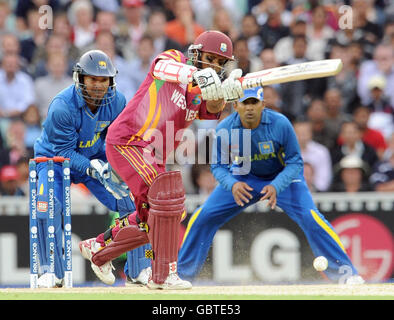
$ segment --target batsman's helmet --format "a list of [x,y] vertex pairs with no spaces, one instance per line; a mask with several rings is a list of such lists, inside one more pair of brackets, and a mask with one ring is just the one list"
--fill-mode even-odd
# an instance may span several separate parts
[[[98,50],[90,50],[81,56],[79,60],[73,68],[73,78],[75,85],[78,94],[84,98],[89,99],[90,97],[86,91],[86,87],[84,83],[84,76],[108,77],[110,81],[106,96],[98,101],[92,102],[97,106],[109,104],[114,98],[116,94],[116,86],[115,77],[118,71],[117,71],[109,57],[102,51]],[[106,101],[102,101],[104,98]]]
[[[229,61],[234,60],[233,53],[233,47],[231,39],[226,35],[220,31],[210,30],[202,33],[196,38],[193,44],[189,46],[188,51],[188,55],[189,59],[196,67],[201,68],[201,53],[203,52],[212,53],[225,58]],[[221,66],[223,71],[224,66],[225,65]]]

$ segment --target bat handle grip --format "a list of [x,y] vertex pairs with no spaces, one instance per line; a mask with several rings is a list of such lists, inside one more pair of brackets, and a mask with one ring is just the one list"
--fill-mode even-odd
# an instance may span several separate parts
[[[197,86],[196,86],[192,88],[190,92],[193,94],[198,95],[196,94],[201,94],[201,91],[199,87]],[[238,80],[242,83],[244,79],[244,77],[240,77]]]

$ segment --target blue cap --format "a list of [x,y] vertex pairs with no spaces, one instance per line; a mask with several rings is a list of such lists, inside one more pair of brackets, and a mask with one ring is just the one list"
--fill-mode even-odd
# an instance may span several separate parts
[[259,100],[262,101],[264,100],[263,88],[261,87],[257,87],[253,88],[244,90],[244,96],[238,101],[242,102],[249,98],[254,98]]

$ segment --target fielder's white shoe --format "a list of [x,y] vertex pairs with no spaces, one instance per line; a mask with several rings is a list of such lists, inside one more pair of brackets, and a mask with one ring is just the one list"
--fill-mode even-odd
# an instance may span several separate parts
[[125,286],[130,287],[134,287],[139,286],[137,287],[142,287],[147,285],[152,273],[151,267],[146,267],[148,268],[143,269],[137,277],[138,278],[132,278],[128,276],[127,277],[126,281]]
[[[61,288],[63,285],[63,279],[58,279],[56,276],[49,273],[45,273],[39,277],[37,283],[38,287],[41,288]],[[51,279],[52,277],[53,275],[53,280]]]
[[183,280],[175,273],[170,273],[167,278],[163,284],[159,284],[155,283],[152,279],[149,280],[147,286],[150,289],[157,289],[178,290],[182,290],[191,289],[192,285],[189,281]]
[[364,284],[365,282],[365,281],[361,276],[357,275],[353,276],[352,276],[348,278],[347,277],[345,284],[350,285],[357,285]]
[[112,272],[114,268],[111,261],[108,262],[101,266],[98,266],[93,263],[91,259],[94,253],[95,253],[100,249],[101,245],[96,242],[95,238],[90,238],[79,243],[79,248],[81,253],[83,257],[91,262],[91,267],[94,272],[99,279],[104,283],[108,285],[112,285],[115,281],[115,277]]

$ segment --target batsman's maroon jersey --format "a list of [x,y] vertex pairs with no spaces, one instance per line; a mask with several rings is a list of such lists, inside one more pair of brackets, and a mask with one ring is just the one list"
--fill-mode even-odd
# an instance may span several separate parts
[[125,146],[130,145],[145,147],[150,144],[154,145],[156,155],[163,155],[163,161],[165,162],[166,156],[178,146],[182,137],[183,130],[189,126],[194,119],[218,119],[219,114],[212,114],[207,111],[206,106],[206,102],[202,100],[201,95],[191,93],[192,84],[188,85],[160,80],[154,78],[153,71],[156,63],[161,59],[171,59],[178,62],[186,63],[187,59],[182,53],[176,50],[169,50],[160,54],[153,60],[149,72],[133,98],[129,102],[125,108],[109,128],[106,140],[108,144]]

